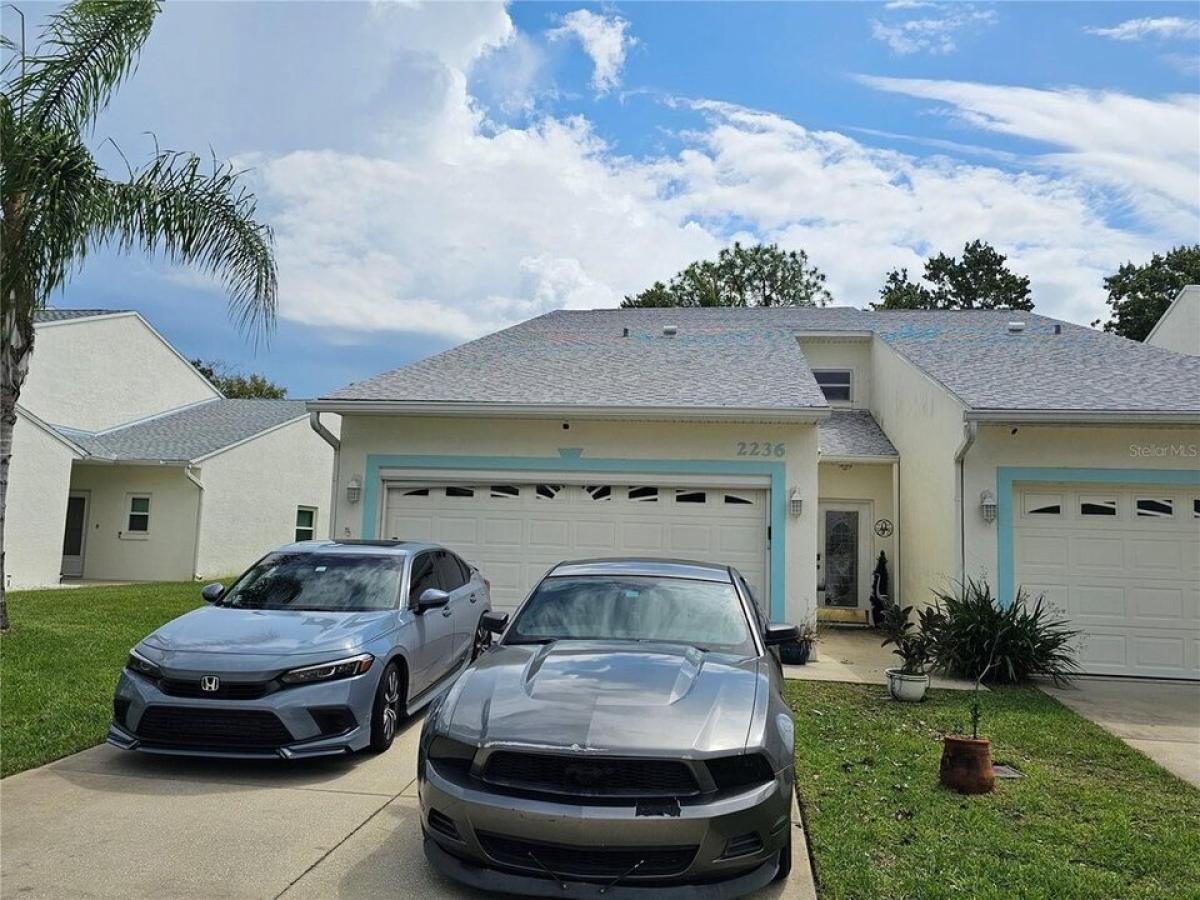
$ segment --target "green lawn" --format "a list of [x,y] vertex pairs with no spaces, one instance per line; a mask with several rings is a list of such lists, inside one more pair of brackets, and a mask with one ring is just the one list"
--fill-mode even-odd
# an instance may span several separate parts
[[998,781],[994,795],[966,798],[937,786],[942,733],[960,730],[968,720],[966,692],[930,691],[926,702],[915,706],[888,700],[885,687],[791,681],[786,692],[796,715],[797,783],[822,898],[1169,898],[1200,897],[1200,793],[1091,723],[1034,689],[997,689],[986,696],[982,732],[993,741],[993,760],[1013,765],[1026,775],[1017,781]]
[[12,630],[0,638],[0,778],[95,745],[104,739],[111,716],[113,690],[128,651],[137,641],[166,621],[201,604],[199,584],[189,582],[88,587],[9,593],[8,598]]

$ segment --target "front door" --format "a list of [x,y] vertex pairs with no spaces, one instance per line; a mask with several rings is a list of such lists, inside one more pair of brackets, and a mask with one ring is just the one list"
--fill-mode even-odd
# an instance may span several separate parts
[[866,587],[862,541],[862,526],[866,516],[862,506],[850,504],[827,505],[822,504],[819,513],[818,589],[824,592],[824,606],[859,608]]
[[87,524],[88,494],[80,492],[69,493],[63,543],[61,573],[65,577],[82,577]]

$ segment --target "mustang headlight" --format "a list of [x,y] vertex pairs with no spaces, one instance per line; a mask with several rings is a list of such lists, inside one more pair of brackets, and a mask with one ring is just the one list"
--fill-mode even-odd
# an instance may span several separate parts
[[139,654],[134,649],[129,652],[126,664],[126,668],[134,673],[153,680],[158,680],[162,675],[161,671],[157,665]]
[[290,670],[280,677],[280,681],[286,684],[306,684],[334,680],[362,674],[370,670],[375,658],[369,653],[356,656]]

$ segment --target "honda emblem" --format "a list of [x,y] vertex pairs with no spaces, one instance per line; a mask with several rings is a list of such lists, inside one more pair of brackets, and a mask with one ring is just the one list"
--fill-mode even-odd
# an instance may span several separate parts
[[219,690],[220,686],[220,678],[214,675],[201,676],[200,683],[201,690],[205,692],[215,692]]

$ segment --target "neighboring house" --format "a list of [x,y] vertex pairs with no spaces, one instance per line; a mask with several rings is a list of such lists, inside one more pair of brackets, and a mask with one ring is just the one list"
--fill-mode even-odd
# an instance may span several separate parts
[[1146,337],[1146,343],[1177,352],[1200,356],[1200,285],[1188,285],[1181,289],[1165,312]]
[[132,311],[47,309],[36,314],[32,366],[18,405],[6,519],[6,579],[9,587],[47,586],[72,578],[107,580],[180,580],[239,571],[268,548],[303,536],[325,537],[333,452],[308,426],[304,400],[227,400],[139,315]]
[[812,622],[819,608],[866,609],[877,556],[887,554],[894,594],[906,604],[921,604],[962,576],[986,576],[1007,603],[1018,585],[1045,597],[1087,635],[1081,658],[1087,671],[1200,679],[1200,360],[1033,314],[1006,311],[870,312],[847,308],[560,310],[309,402],[310,411],[342,415],[333,504],[333,531],[338,537],[431,539],[445,542],[482,568],[498,608],[511,610],[549,566],[565,558],[621,555],[687,557],[731,563],[740,569],[774,619]]

